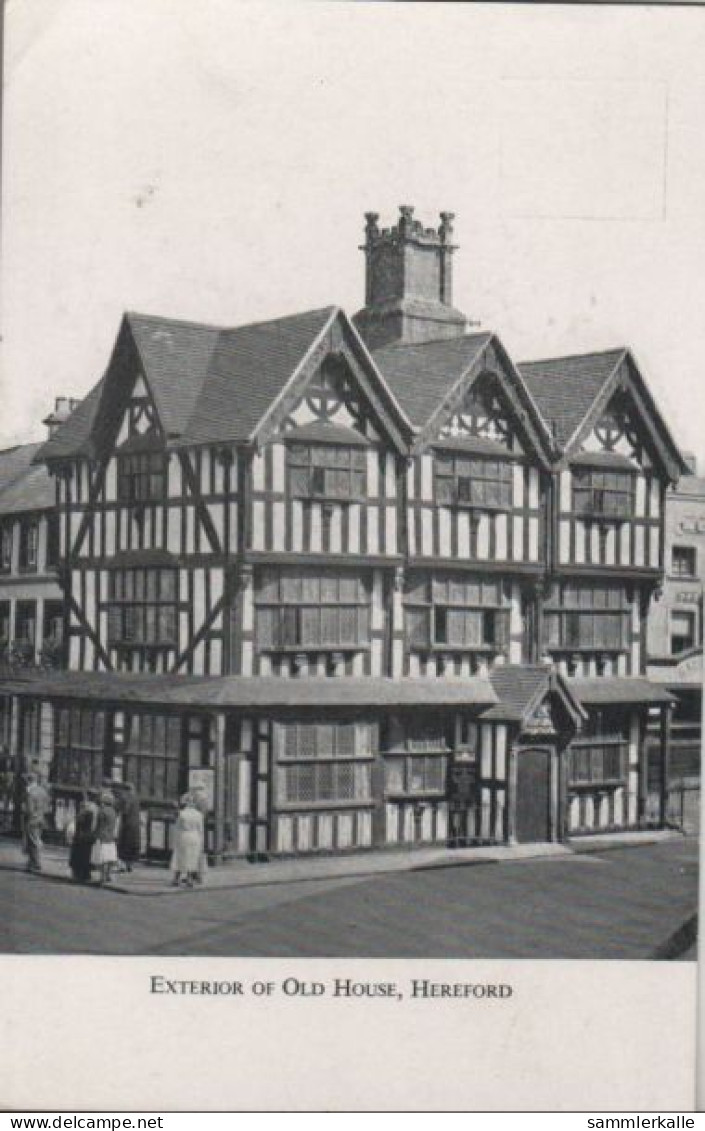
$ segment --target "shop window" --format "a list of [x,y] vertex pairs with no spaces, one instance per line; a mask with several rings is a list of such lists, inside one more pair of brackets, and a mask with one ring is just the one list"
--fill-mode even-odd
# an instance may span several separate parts
[[28,572],[36,571],[38,566],[38,544],[39,528],[38,521],[32,517],[21,521],[20,526],[19,557],[19,566],[21,570]]
[[332,445],[307,445],[290,443],[287,454],[290,488],[293,497],[304,499],[319,499],[335,501],[363,501],[366,495],[366,452],[364,448]]
[[629,727],[629,716],[622,707],[590,709],[579,735],[571,745],[568,762],[569,784],[574,786],[622,784],[626,780],[628,757]]
[[435,499],[438,504],[473,508],[481,510],[506,510],[511,507],[512,495],[512,466],[509,462],[484,459],[470,459],[466,457],[437,454],[434,461],[435,489]]
[[78,788],[100,787],[105,775],[104,757],[106,722],[105,712],[85,707],[62,707],[55,710],[55,757],[52,777],[56,784]]
[[119,758],[120,772],[123,780],[132,783],[141,798],[161,802],[176,801],[179,795],[182,734],[181,720],[177,717],[143,713],[127,714],[121,717],[116,728],[115,748]]
[[692,611],[673,611],[671,615],[671,654],[677,654],[695,647],[696,641],[696,613]]
[[275,726],[278,759],[277,778],[279,804],[283,806],[314,806],[328,804],[364,803],[371,801],[371,761],[373,757],[373,728],[365,723],[336,721],[328,723],[281,723]]
[[16,607],[15,634],[15,642],[18,644],[24,644],[34,646],[36,642],[36,601],[18,601]]
[[388,723],[384,747],[385,789],[388,796],[401,795],[414,795],[445,794],[448,758],[450,751],[446,724],[441,719],[433,717],[420,719],[410,716],[402,719],[394,718]]
[[140,568],[115,571],[111,573],[108,612],[108,640],[111,645],[137,647],[146,646],[175,647],[178,641],[177,608],[177,571],[173,569]]
[[118,459],[117,482],[117,494],[120,501],[129,504],[141,504],[163,500],[166,495],[166,460],[162,451],[143,451],[120,455]]
[[6,573],[11,571],[12,567],[13,525],[11,521],[8,520],[0,523],[0,572]]
[[256,630],[258,648],[263,650],[310,649],[358,649],[370,643],[370,586],[367,578],[359,575],[330,572],[319,573],[289,570],[263,570],[258,573],[256,588],[257,621]]
[[627,649],[629,641],[630,605],[625,588],[617,585],[558,585],[544,612],[545,641],[548,648],[555,651],[604,651],[619,652]]
[[611,519],[628,519],[634,515],[634,475],[628,472],[619,472],[575,467],[573,471],[573,509],[575,513],[586,518]]
[[20,702],[18,725],[18,740],[19,752],[27,758],[36,757],[41,751],[41,709],[42,705],[39,700],[22,698]]
[[695,547],[687,546],[673,546],[672,551],[672,562],[671,571],[674,576],[680,578],[697,578],[697,551]]
[[413,649],[425,649],[432,648],[503,653],[508,648],[509,612],[503,602],[501,583],[493,581],[471,581],[447,576],[421,577],[412,575],[407,586],[405,601],[405,615],[408,644]]

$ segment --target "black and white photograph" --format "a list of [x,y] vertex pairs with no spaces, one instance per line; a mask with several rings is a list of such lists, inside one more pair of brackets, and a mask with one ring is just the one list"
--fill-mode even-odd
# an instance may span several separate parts
[[[705,232],[704,78],[705,16],[701,9],[590,5],[167,3],[162,0],[9,0],[4,11],[0,544],[0,962],[21,980],[77,978],[71,1009],[80,1017],[101,978],[111,1001],[149,1001],[149,1032],[162,1013],[224,1026],[248,996],[247,1026],[314,1024],[316,1048],[355,1012],[352,1046],[374,1016],[423,1044],[425,1030],[482,1045],[481,1015],[493,1036],[480,1055],[496,1067],[506,1050],[500,1015],[604,1037],[606,1077],[592,1104],[694,1104],[705,538],[703,251]],[[461,1062],[455,1046],[434,1088],[393,1083],[386,1104],[469,1111],[478,1100],[454,1075],[444,1108],[441,1081]],[[574,1057],[561,1090],[544,1065],[534,1094],[565,1110],[589,1096],[595,1075]],[[332,1107],[330,1084],[294,1098],[228,1082],[227,1104]],[[514,1102],[488,1072],[479,1103],[528,1104],[532,1086],[519,1074]],[[81,1094],[77,1066],[40,1092],[50,1108]],[[647,1002],[664,995],[677,1033],[667,1052]],[[356,1086],[361,1111],[381,1100],[373,1060]],[[19,1066],[26,1034],[14,1049],[9,1094],[28,1095]],[[117,1103],[114,1084],[93,1082],[94,1102]],[[571,1014],[565,979],[585,977]],[[164,1107],[164,1064],[152,1095]],[[603,1033],[610,1008],[623,1017]],[[542,1003],[530,1000],[535,969]]]

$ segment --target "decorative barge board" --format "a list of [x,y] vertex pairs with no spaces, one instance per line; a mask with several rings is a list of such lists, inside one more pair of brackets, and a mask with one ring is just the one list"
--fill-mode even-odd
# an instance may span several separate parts
[[[650,711],[658,710],[664,727],[668,729],[673,698],[668,692],[645,679],[594,679],[576,678],[567,681],[588,714],[581,732],[573,738],[567,753],[566,799],[567,809],[567,835],[640,828],[646,823],[659,824],[660,814],[646,814],[647,773],[646,727]],[[665,804],[665,777],[661,783],[661,808]]]

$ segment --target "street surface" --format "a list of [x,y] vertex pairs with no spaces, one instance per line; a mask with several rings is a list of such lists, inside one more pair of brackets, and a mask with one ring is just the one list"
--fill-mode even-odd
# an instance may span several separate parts
[[[697,909],[697,841],[693,838],[587,854],[360,877],[346,876],[281,884],[147,896],[127,895],[24,873],[18,846],[17,867],[0,869],[0,950],[5,953],[203,956],[449,958],[543,958],[606,959],[695,958],[693,918]],[[675,952],[671,941],[680,930]]]

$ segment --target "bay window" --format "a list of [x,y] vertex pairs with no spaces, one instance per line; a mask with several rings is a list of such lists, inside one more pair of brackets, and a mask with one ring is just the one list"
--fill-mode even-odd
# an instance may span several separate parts
[[482,510],[508,510],[512,505],[512,466],[510,462],[440,453],[436,453],[434,461],[435,485],[435,502],[440,505],[465,506]]
[[444,575],[432,577],[412,574],[408,580],[405,597],[405,614],[408,644],[413,649],[432,648],[495,652],[505,652],[508,646],[509,610],[504,606],[501,582],[490,580],[470,580]]
[[544,628],[546,644],[550,651],[604,651],[619,652],[627,649],[629,641],[630,605],[624,585],[594,584],[557,584],[544,612]]
[[573,511],[580,516],[605,520],[613,519],[628,519],[634,515],[634,487],[635,477],[633,473],[602,470],[589,467],[574,467],[572,471],[573,479]]
[[366,452],[364,447],[354,447],[339,445],[318,445],[290,443],[287,452],[290,492],[294,498],[314,500],[349,501],[364,500],[366,493]]

